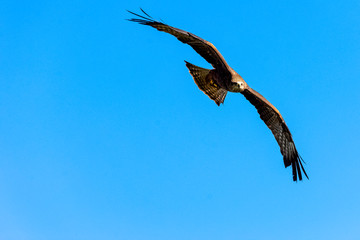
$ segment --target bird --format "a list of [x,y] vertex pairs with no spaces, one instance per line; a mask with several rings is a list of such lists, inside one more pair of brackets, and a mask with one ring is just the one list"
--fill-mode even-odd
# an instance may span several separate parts
[[155,28],[160,31],[173,35],[181,42],[190,46],[203,58],[212,65],[213,69],[206,69],[195,65],[185,61],[185,64],[199,89],[202,91],[219,106],[224,103],[225,98],[228,92],[241,93],[257,110],[261,118],[273,134],[280,148],[280,151],[283,157],[285,168],[291,166],[293,181],[302,180],[302,171],[308,180],[309,178],[303,166],[304,162],[297,150],[293,139],[289,129],[279,111],[263,96],[248,85],[242,77],[229,66],[222,55],[213,44],[189,32],[165,24],[162,20],[158,21],[153,18],[141,8],[142,15],[126,10],[134,17],[126,20]]

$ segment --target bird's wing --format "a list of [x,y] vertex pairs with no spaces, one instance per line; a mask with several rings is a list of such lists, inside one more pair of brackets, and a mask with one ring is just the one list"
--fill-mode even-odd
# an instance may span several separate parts
[[174,36],[179,40],[184,43],[189,45],[200,55],[215,68],[220,71],[224,74],[230,74],[230,68],[221,54],[215,47],[213,44],[189,32],[176,28],[170,26],[164,23],[155,20],[141,9],[146,16],[144,16],[128,11],[128,12],[140,18],[132,18],[127,20],[131,21],[136,22],[140,24],[147,25],[155,28],[160,31],[168,33]]
[[285,167],[292,166],[293,180],[297,182],[297,177],[302,181],[302,175],[301,170],[308,179],[308,177],[306,173],[302,164],[302,159],[298,153],[293,140],[290,132],[286,124],[278,110],[268,101],[260,94],[254,90],[249,87],[242,92],[242,93],[251,104],[255,106],[261,118],[272,132],[280,148],[281,153],[283,156]]

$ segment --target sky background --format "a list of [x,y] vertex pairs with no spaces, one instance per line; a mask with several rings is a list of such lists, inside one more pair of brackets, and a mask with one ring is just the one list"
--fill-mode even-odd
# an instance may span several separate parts
[[[272,240],[305,239],[360,239],[360,126],[360,28],[360,1],[354,1],[192,1],[110,1],[57,0],[51,1],[4,1],[0,11],[0,240],[108,239],[129,240],[268,239]],[[125,20],[132,16],[125,9],[139,12],[139,7],[170,25],[187,30],[213,43],[221,52],[228,62],[247,82],[280,110],[292,133],[299,152],[305,161],[310,180],[293,183],[290,168],[285,169],[278,146],[270,131],[260,119],[255,109],[241,94],[229,93],[224,104],[219,107],[198,89],[188,72],[183,60],[207,68],[212,67],[190,48],[169,35]]]

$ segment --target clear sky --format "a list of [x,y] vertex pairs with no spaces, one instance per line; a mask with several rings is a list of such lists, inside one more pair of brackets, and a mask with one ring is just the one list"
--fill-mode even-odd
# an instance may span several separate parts
[[[195,1],[191,0],[171,1],[85,1],[81,0],[27,1],[4,1],[0,11],[0,240],[62,240],[66,239],[169,240],[268,239],[272,240],[323,239],[360,239],[360,126],[360,28],[360,1]],[[131,17],[125,10],[139,11],[138,7],[171,25],[191,32],[211,42],[220,50],[227,61],[246,81],[279,109],[292,133],[299,152],[305,161],[310,180],[293,183],[290,168],[285,169],[278,146],[270,131],[260,119],[255,109],[241,94],[229,93],[224,104],[219,107],[198,89],[185,67],[184,60],[206,68],[212,67],[190,48],[169,35],[125,20]]]

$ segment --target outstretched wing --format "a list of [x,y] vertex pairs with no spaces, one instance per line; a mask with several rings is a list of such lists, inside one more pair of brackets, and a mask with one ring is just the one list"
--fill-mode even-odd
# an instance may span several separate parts
[[136,22],[140,24],[147,25],[155,28],[160,31],[168,33],[174,36],[179,40],[184,43],[189,45],[200,55],[215,68],[223,74],[230,74],[229,70],[230,68],[226,62],[223,57],[213,44],[189,32],[184,31],[180,29],[172,27],[164,23],[155,20],[141,9],[141,11],[147,16],[142,16],[138,14],[128,11],[128,12],[140,18],[132,18],[127,20],[131,21]]
[[261,118],[272,132],[280,148],[281,153],[283,156],[285,167],[292,166],[293,180],[297,182],[297,177],[302,180],[302,170],[305,175],[308,179],[308,177],[306,173],[302,164],[302,159],[298,153],[293,140],[290,132],[286,124],[278,110],[260,94],[254,90],[249,87],[242,92],[242,93],[251,104],[255,106]]

